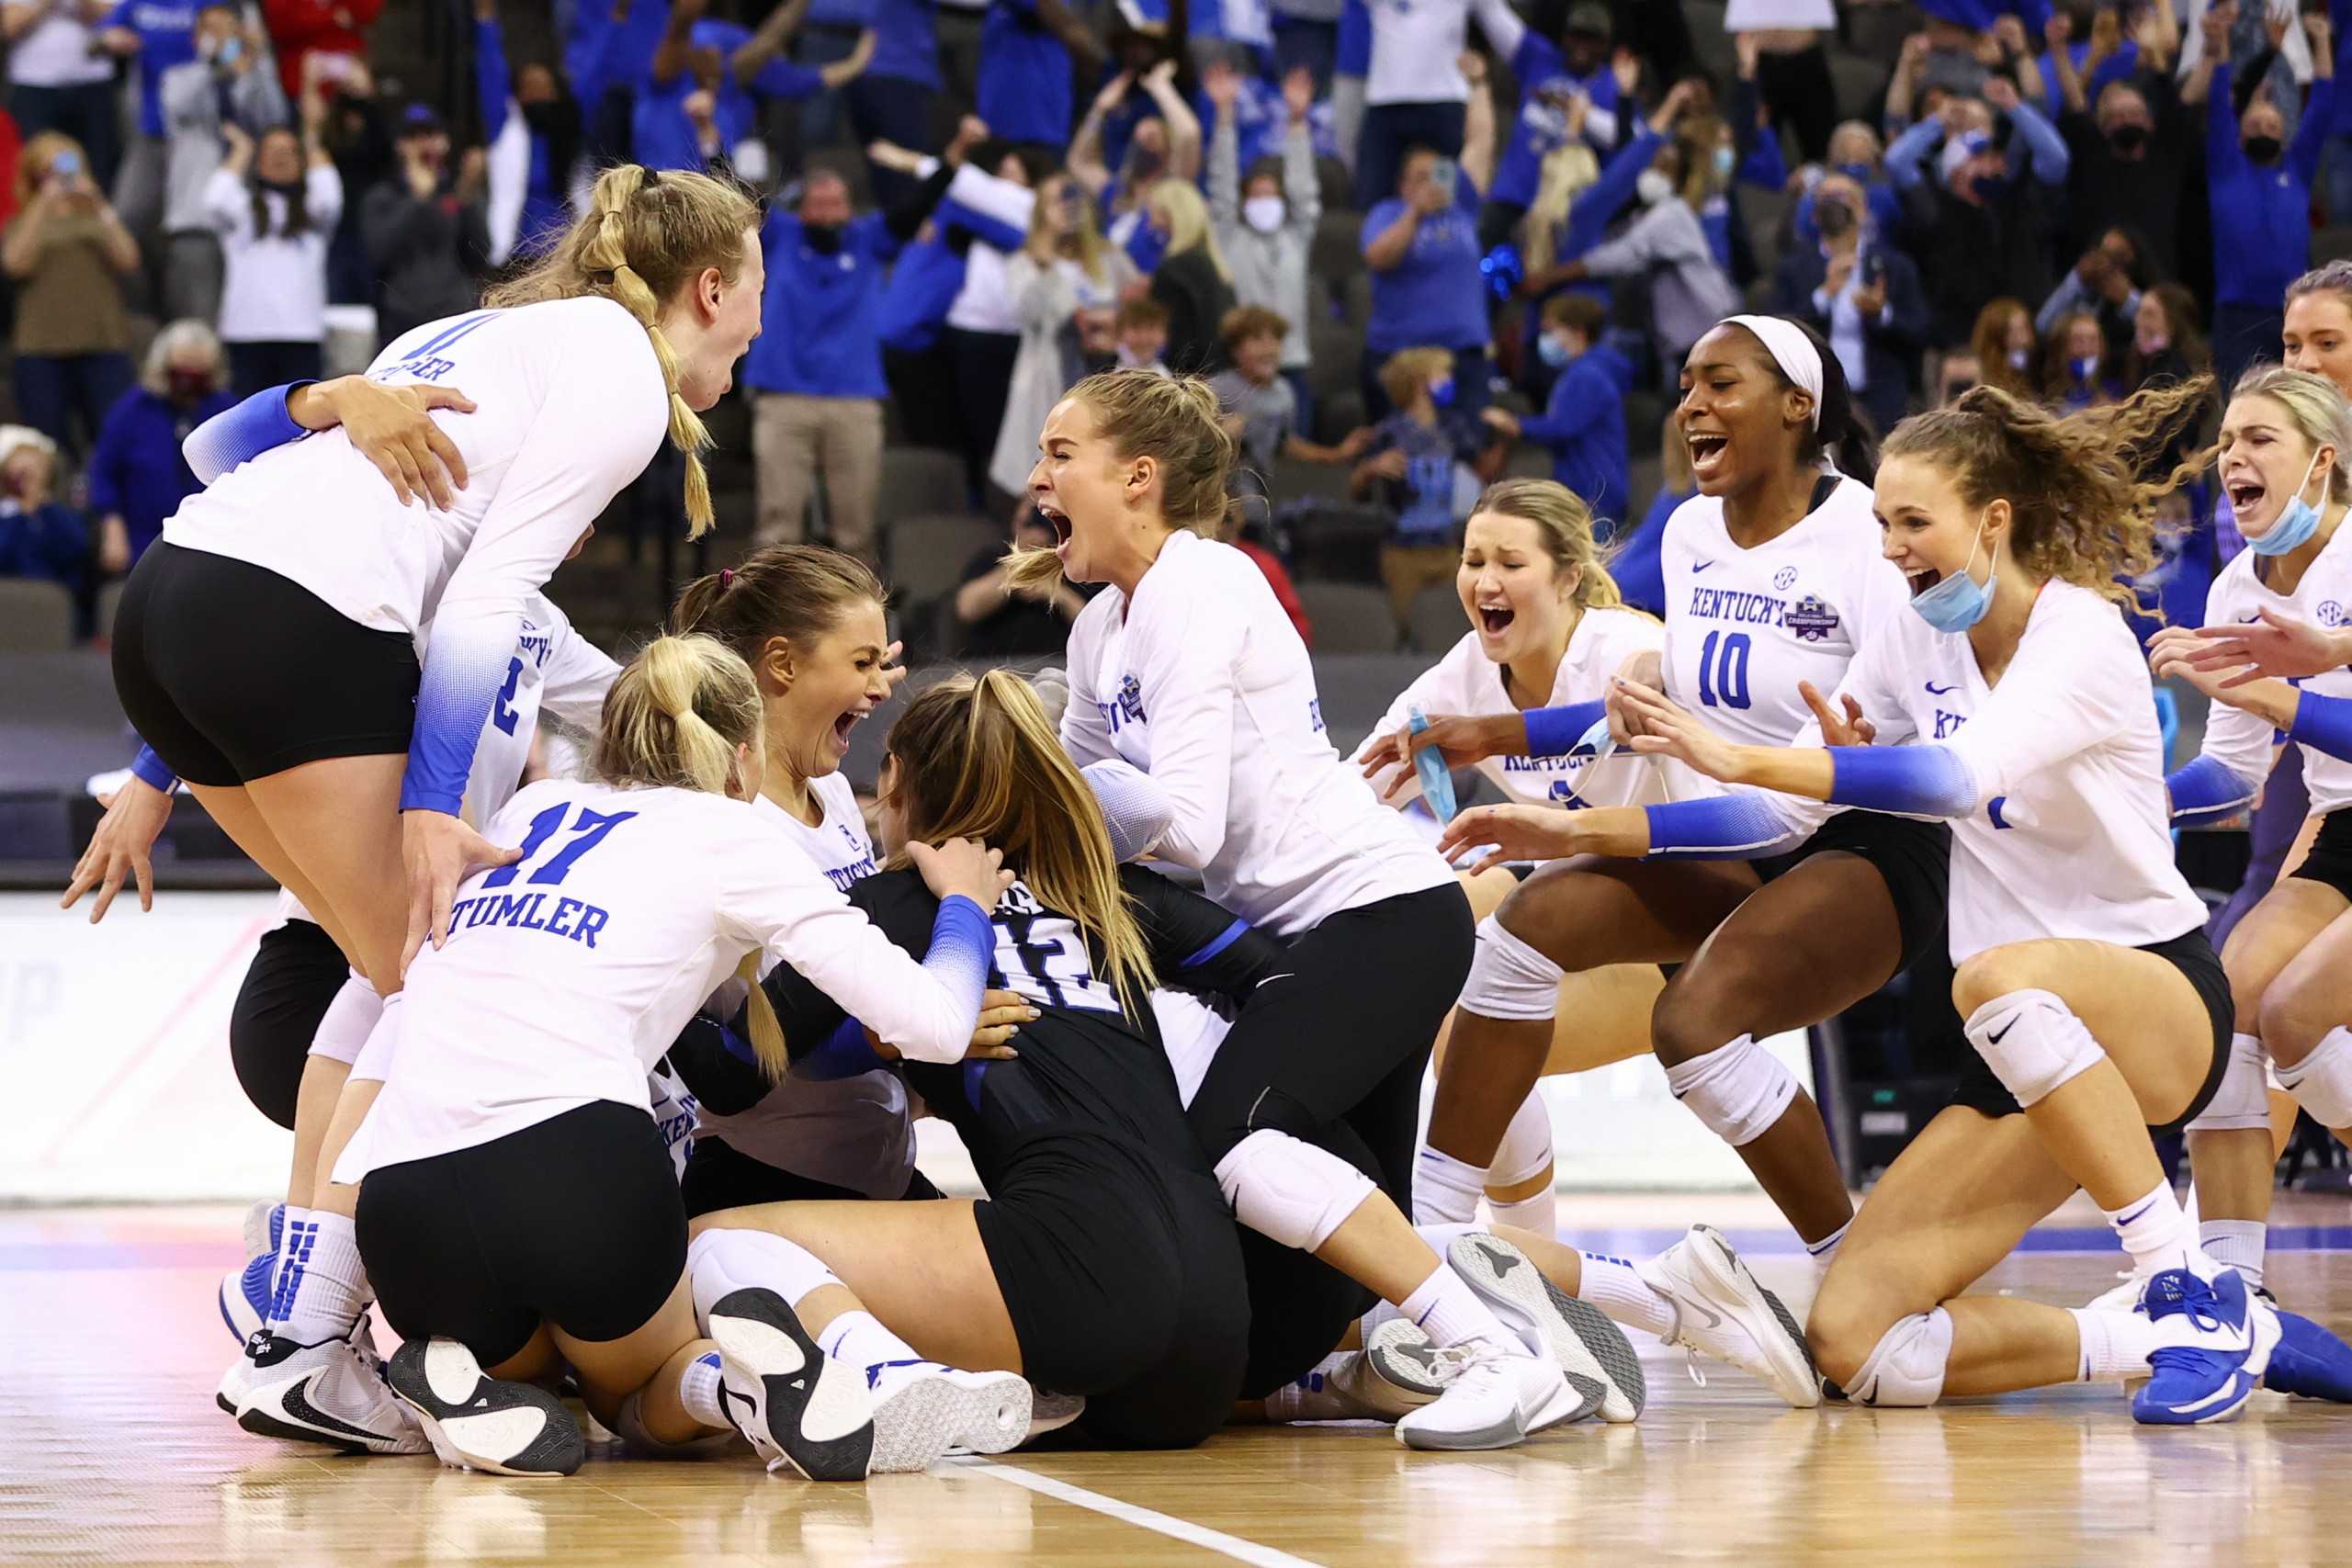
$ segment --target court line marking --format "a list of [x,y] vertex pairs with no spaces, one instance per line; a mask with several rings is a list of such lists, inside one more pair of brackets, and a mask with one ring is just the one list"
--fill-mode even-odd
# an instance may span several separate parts
[[959,1456],[946,1461],[956,1468],[986,1474],[1046,1495],[1262,1568],[1323,1568],[1309,1560],[1037,1473],[972,1456]]

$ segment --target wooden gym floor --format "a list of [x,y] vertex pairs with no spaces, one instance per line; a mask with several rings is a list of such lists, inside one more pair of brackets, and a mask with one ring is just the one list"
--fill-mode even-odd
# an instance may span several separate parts
[[[233,1351],[209,1298],[221,1271],[241,1258],[235,1212],[219,1208],[0,1211],[0,1562],[324,1565],[558,1561],[571,1565],[953,1564],[964,1568],[1018,1563],[1359,1568],[1658,1561],[2051,1563],[2112,1562],[2301,1563],[2352,1561],[2352,1411],[2261,1393],[2236,1425],[2188,1429],[2135,1428],[2115,1387],[2071,1388],[1921,1411],[1789,1410],[1727,1367],[1694,1385],[1678,1351],[1649,1358],[1654,1401],[1638,1426],[1559,1429],[1502,1454],[1410,1455],[1376,1426],[1230,1430],[1193,1453],[1018,1456],[836,1487],[768,1478],[748,1461],[667,1463],[597,1459],[570,1481],[524,1482],[443,1471],[432,1459],[345,1460],[244,1436],[210,1404],[211,1388]],[[1563,1222],[1586,1243],[1624,1252],[1663,1246],[1691,1217],[1724,1223],[1776,1285],[1804,1277],[1760,1200],[1703,1196],[1563,1200]],[[2274,1221],[2271,1280],[2287,1305],[2352,1330],[2352,1216],[2344,1199],[2285,1198]],[[2067,1212],[1981,1287],[2075,1303],[2110,1284],[2119,1257],[2092,1214]]]

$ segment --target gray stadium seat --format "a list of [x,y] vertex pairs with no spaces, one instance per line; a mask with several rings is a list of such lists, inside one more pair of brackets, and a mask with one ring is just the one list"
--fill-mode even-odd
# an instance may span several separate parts
[[1267,476],[1272,497],[1278,503],[1309,498],[1339,503],[1348,503],[1351,465],[1312,463],[1278,456],[1272,466],[1272,472]]
[[1297,509],[1284,509],[1280,516],[1290,536],[1293,570],[1299,578],[1332,581],[1379,582],[1378,548],[1387,528],[1387,518],[1379,509],[1317,502]]
[[73,601],[68,590],[54,582],[40,579],[0,578],[0,651],[41,652],[68,650],[74,644]]
[[1365,270],[1349,276],[1343,282],[1341,296],[1347,321],[1359,329],[1368,326],[1372,307],[1372,280],[1369,271]]
[[1327,209],[1322,215],[1310,251],[1309,270],[1334,280],[1344,279],[1365,269],[1361,251],[1362,213]]
[[981,547],[1003,545],[1004,531],[987,518],[966,514],[887,517],[883,526],[883,539],[888,568],[888,583],[899,604],[910,606],[924,604],[956,586],[967,563]]
[[108,583],[100,591],[96,603],[96,636],[101,641],[110,641],[114,624],[125,583],[119,580]]
[[2309,263],[2315,267],[2329,261],[2352,257],[2352,224],[2332,224],[2314,231],[2312,237],[2309,253]]
[[1308,370],[1309,387],[1316,399],[1327,399],[1357,388],[1363,344],[1363,329],[1350,322],[1316,322],[1309,326],[1311,363]]
[[1314,649],[1319,654],[1367,654],[1393,652],[1397,643],[1396,629],[1385,591],[1366,584],[1307,581],[1297,583],[1300,599],[1312,625]]
[[1632,461],[1630,467],[1630,516],[1623,521],[1628,529],[1639,525],[1663,485],[1663,468],[1661,459],[1654,456],[1637,456]]
[[1449,584],[1432,584],[1419,591],[1410,604],[1408,614],[1408,640],[1415,651],[1434,658],[1451,649],[1470,627],[1456,588]]
[[1550,479],[1554,474],[1553,457],[1547,448],[1522,440],[1514,446],[1506,459],[1502,478]]
[[883,449],[877,502],[877,519],[886,529],[893,518],[938,515],[964,512],[969,503],[961,458],[956,454],[932,448],[906,446]]

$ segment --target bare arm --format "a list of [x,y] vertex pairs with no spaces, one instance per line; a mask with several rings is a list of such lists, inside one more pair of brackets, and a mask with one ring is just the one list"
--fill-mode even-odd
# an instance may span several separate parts
[[23,0],[23,3],[11,3],[0,7],[0,38],[12,44],[29,33],[55,9],[55,0]]
[[760,72],[781,52],[801,26],[812,0],[786,0],[735,53],[729,64],[739,85],[749,87]]
[[1102,159],[1101,132],[1102,119],[1127,94],[1135,78],[1123,71],[1100,91],[1077,130],[1066,157],[1067,170],[1098,197],[1108,186],[1112,176]]
[[1423,211],[1408,200],[1394,221],[1363,248],[1366,265],[1374,271],[1387,271],[1399,265],[1408,251],[1424,216]]
[[0,245],[0,265],[11,277],[28,277],[37,266],[46,225],[55,210],[54,187],[48,187],[38,194]]
[[1175,69],[1173,61],[1165,61],[1144,76],[1143,85],[1160,110],[1169,129],[1169,175],[1190,182],[1198,178],[1202,154],[1202,126],[1174,83]]
[[673,6],[662,37],[652,57],[650,69],[652,82],[658,87],[668,88],[684,72],[692,26],[701,16],[706,0],[679,0]]
[[1482,195],[1489,189],[1497,159],[1496,117],[1484,57],[1473,51],[1465,51],[1459,64],[1470,85],[1465,109],[1464,147],[1458,163],[1462,171]]

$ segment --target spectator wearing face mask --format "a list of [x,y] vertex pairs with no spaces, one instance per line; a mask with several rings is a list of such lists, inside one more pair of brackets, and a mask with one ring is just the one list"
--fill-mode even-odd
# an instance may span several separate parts
[[1925,345],[1928,314],[1917,267],[1907,256],[1883,243],[1867,215],[1867,199],[1860,186],[1842,173],[1825,176],[1814,192],[1813,215],[1820,238],[1813,247],[1791,250],[1777,268],[1769,310],[1812,324],[1835,352],[1855,400],[1881,431],[1890,429],[1907,411],[1910,370]]
[[707,0],[675,0],[652,62],[650,82],[638,96],[632,118],[632,159],[652,169],[704,170],[723,160],[729,170],[755,184],[765,179],[766,146],[755,134],[758,97],[795,102],[852,80],[864,71],[876,46],[869,30],[846,59],[813,71],[781,57],[783,49],[807,12],[808,0],[786,0],[754,34],[737,23],[705,17]]
[[1372,300],[1362,371],[1367,416],[1376,421],[1391,408],[1383,362],[1405,349],[1433,344],[1452,353],[1453,367],[1448,384],[1473,412],[1487,400],[1488,334],[1476,231],[1481,189],[1492,174],[1494,119],[1479,56],[1466,53],[1457,68],[1477,78],[1459,163],[1426,147],[1411,151],[1397,169],[1396,194],[1371,209],[1361,226],[1360,245],[1372,276]]
[[87,583],[89,540],[83,514],[57,501],[54,492],[58,448],[44,433],[20,425],[0,426],[0,576],[42,579],[59,583],[76,598],[78,636],[87,637],[91,631]]
[[2060,317],[2046,337],[2041,391],[2042,400],[2057,411],[2071,413],[2119,400],[2119,391],[2109,374],[2106,340],[2097,318],[2085,311]]
[[1961,349],[1946,353],[1939,361],[1932,405],[1939,408],[1948,407],[1984,380],[1983,362],[1973,349]]
[[313,93],[305,107],[312,118],[302,135],[284,126],[265,132],[258,143],[230,127],[228,155],[208,186],[207,202],[222,243],[226,265],[219,331],[231,357],[236,390],[241,397],[288,382],[320,379],[322,370],[328,238],[339,219],[345,195],[334,165],[315,137],[324,108]]
[[182,444],[198,424],[234,405],[224,349],[210,327],[199,320],[180,320],[163,327],[151,344],[139,384],[125,393],[106,414],[89,465],[89,508],[99,520],[96,563],[104,574],[116,577],[127,572],[187,497],[201,488],[182,454]]
[[1364,456],[1354,469],[1350,487],[1354,499],[1377,504],[1388,516],[1388,526],[1380,547],[1380,566],[1400,640],[1407,634],[1411,600],[1423,586],[1452,581],[1458,565],[1459,519],[1467,514],[1469,502],[1499,468],[1502,449],[1476,415],[1462,408],[1455,383],[1454,356],[1441,347],[1416,347],[1394,355],[1381,367],[1380,375],[1392,412],[1377,422]]
[[[1889,147],[1886,164],[1905,204],[1905,250],[1919,263],[1930,311],[1930,341],[1942,345],[1964,342],[1984,304],[2003,295],[2041,299],[2051,287],[2048,244],[2053,211],[2062,199],[2071,163],[2066,148],[2055,130],[2006,77],[1987,80],[1985,99],[1949,98]],[[1996,144],[1993,111],[2002,114],[2010,131],[2006,151]]]
[[[1885,170],[1883,148],[1877,132],[1862,120],[1847,120],[1831,132],[1829,160],[1825,171],[1845,175],[1865,193],[1866,215],[1887,243],[1902,232],[1905,220],[1901,198]],[[1790,222],[1795,241],[1804,244],[1820,237],[1813,214],[1814,192],[1807,189],[1792,209]]]
[[1204,90],[1217,111],[1207,158],[1208,197],[1216,239],[1231,272],[1234,299],[1242,307],[1258,307],[1288,323],[1280,345],[1279,365],[1295,400],[1296,423],[1302,428],[1313,428],[1306,375],[1311,358],[1307,331],[1307,279],[1310,252],[1321,212],[1319,186],[1306,117],[1313,101],[1314,80],[1305,67],[1293,68],[1282,85],[1288,120],[1280,164],[1257,164],[1242,180],[1231,101],[1238,90],[1238,73],[1220,65],[1204,73]]
[[569,226],[571,175],[581,155],[582,130],[580,107],[550,63],[528,60],[510,68],[495,0],[475,0],[477,86],[489,156],[486,215],[492,265],[502,265],[513,256],[534,260],[553,247]]
[[2020,299],[2003,298],[1987,302],[1979,312],[1968,339],[1969,350],[1980,363],[1982,380],[2016,396],[2030,400],[2039,395],[2037,360],[2040,339],[2031,312]]
[[1631,384],[1634,367],[1621,354],[1600,341],[1606,310],[1591,297],[1572,293],[1556,296],[1544,307],[1537,353],[1555,375],[1544,413],[1524,419],[1491,406],[1480,417],[1506,438],[1526,440],[1547,449],[1553,457],[1553,478],[1584,501],[1593,515],[1596,537],[1605,538],[1631,525],[1629,459],[1623,398]]
[[450,141],[439,115],[425,104],[410,104],[396,130],[397,172],[365,194],[361,213],[363,240],[378,278],[378,336],[386,344],[417,325],[475,309],[480,298],[478,274],[488,257],[489,239],[482,199],[486,185],[486,160],[479,148],[469,151],[458,170],[449,169]]
[[165,133],[165,184],[162,224],[164,234],[163,304],[169,317],[213,320],[219,311],[222,284],[222,252],[206,195],[220,162],[225,128],[232,125],[248,138],[256,138],[289,118],[288,105],[254,33],[245,30],[233,6],[209,4],[197,11],[193,33],[195,58],[164,72],[158,89]]
[[2213,355],[2222,384],[2231,385],[2251,361],[2275,352],[2282,330],[2284,292],[2307,265],[2312,183],[2334,112],[2337,60],[2331,25],[2324,13],[2305,13],[2301,19],[2311,43],[2315,79],[2291,148],[2286,142],[2284,118],[2277,106],[2257,91],[2233,115],[2229,52],[2230,6],[2208,10],[2201,23],[2204,51],[2181,91],[2184,103],[2205,105],[2207,168],[2214,245]]
[[[2108,81],[2088,98],[2086,76],[2063,62],[2057,72],[2062,105],[2056,122],[2071,155],[2064,234],[2065,252],[2079,254],[2091,249],[2109,231],[2125,226],[2146,237],[2145,265],[2158,276],[2179,275],[2178,241],[2184,175],[2192,155],[2196,126],[2182,107],[2166,62],[2158,60],[2159,68],[2134,79]],[[2063,13],[2051,20],[2052,39],[2063,38],[2071,28]]]

